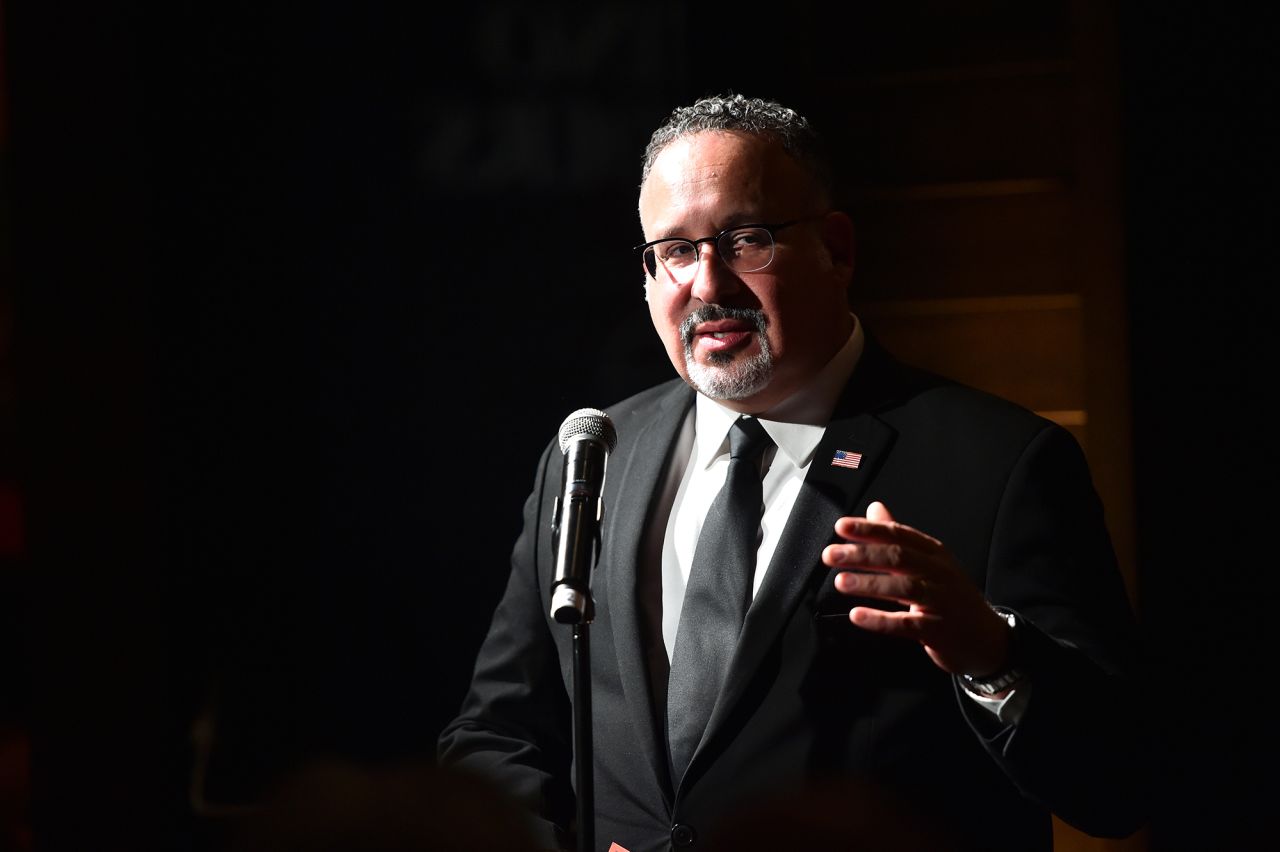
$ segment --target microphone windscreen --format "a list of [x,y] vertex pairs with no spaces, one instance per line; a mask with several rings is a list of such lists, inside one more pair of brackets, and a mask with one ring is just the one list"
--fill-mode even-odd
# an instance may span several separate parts
[[617,433],[612,421],[604,411],[592,408],[581,408],[571,413],[563,422],[559,431],[558,440],[561,452],[567,452],[569,441],[585,434],[601,440],[606,444],[608,452],[612,452],[617,442]]

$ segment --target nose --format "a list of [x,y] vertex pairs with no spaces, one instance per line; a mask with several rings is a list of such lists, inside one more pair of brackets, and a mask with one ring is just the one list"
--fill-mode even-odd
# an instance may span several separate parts
[[713,242],[708,242],[699,246],[699,261],[691,287],[691,295],[704,303],[713,304],[722,304],[727,296],[734,294],[743,286],[738,276],[725,264]]

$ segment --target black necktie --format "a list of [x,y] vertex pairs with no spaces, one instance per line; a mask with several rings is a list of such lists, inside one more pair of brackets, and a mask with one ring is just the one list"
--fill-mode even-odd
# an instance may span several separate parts
[[730,459],[726,481],[708,511],[696,547],[678,626],[668,686],[667,727],[674,782],[678,784],[700,740],[724,680],[750,601],[762,510],[761,453],[771,442],[758,420],[740,417],[730,429]]

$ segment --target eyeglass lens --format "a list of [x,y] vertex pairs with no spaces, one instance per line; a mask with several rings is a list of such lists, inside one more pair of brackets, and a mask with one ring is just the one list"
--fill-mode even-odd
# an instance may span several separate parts
[[[767,229],[760,227],[748,227],[726,231],[716,241],[717,252],[725,264],[734,271],[741,273],[757,271],[767,266],[772,260],[774,248],[772,236]],[[650,246],[644,253],[644,262],[651,275],[656,277],[661,267],[675,283],[685,284],[693,279],[700,259],[699,247],[691,240],[673,239]]]

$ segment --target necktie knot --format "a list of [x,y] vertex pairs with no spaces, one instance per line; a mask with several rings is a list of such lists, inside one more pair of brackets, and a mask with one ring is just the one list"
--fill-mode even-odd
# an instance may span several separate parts
[[730,452],[731,459],[752,459],[757,457],[772,441],[757,418],[739,417],[731,427],[729,432]]

